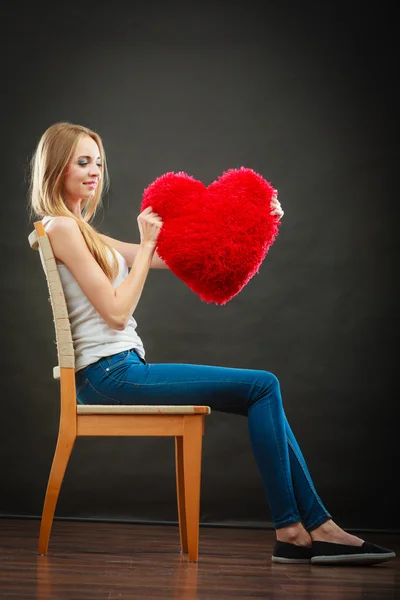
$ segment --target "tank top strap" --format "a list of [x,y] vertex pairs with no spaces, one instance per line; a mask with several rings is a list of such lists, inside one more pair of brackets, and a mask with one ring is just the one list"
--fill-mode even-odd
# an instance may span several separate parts
[[46,227],[46,226],[50,221],[51,220],[55,217],[51,216],[44,216],[41,222],[42,222],[43,226]]

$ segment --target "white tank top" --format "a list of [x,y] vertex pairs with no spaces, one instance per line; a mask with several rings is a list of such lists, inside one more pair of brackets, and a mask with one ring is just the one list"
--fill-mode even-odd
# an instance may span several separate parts
[[[75,354],[75,372],[87,366],[106,356],[110,356],[129,349],[135,348],[140,356],[144,359],[145,353],[142,342],[136,331],[137,324],[132,315],[123,331],[114,330],[109,326],[91,304],[67,266],[61,263],[56,263],[62,284],[68,310],[69,317]],[[123,256],[115,250],[119,266],[118,274],[112,284],[115,289],[124,281],[128,274],[128,266]],[[42,221],[44,227],[53,217],[46,216]],[[110,261],[112,261],[112,253],[108,250]]]

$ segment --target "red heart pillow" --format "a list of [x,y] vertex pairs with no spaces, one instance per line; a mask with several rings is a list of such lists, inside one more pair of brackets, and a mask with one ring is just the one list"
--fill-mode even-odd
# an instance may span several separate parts
[[277,236],[280,223],[275,216],[271,216],[271,198],[276,191],[266,180],[249,168],[230,169],[207,187],[201,182],[183,172],[169,172],[159,177],[144,190],[141,211],[150,206],[163,219],[163,225],[157,241],[157,252],[175,274],[204,301],[209,303],[224,304],[237,294],[257,272],[270,247]]

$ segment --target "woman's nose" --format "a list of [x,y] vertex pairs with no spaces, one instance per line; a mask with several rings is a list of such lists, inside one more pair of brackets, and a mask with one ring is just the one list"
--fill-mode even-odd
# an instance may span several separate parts
[[101,170],[100,166],[96,164],[92,164],[90,170],[90,175],[99,177],[101,174]]

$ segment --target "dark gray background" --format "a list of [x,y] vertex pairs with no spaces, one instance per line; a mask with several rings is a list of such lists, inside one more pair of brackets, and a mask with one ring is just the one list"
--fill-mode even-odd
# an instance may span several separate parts
[[[168,170],[183,170],[208,184],[227,169],[248,166],[276,185],[285,214],[280,232],[259,272],[233,301],[222,307],[203,303],[169,271],[151,271],[136,316],[150,362],[191,362],[270,370],[279,377],[287,414],[297,436],[322,499],[341,526],[365,529],[399,529],[398,498],[394,491],[398,468],[397,417],[397,218],[395,108],[392,16],[383,2],[368,9],[360,3],[292,3],[188,4],[147,2],[123,8],[119,3],[4,4],[3,41],[2,212],[1,230],[2,270],[2,392],[0,451],[0,515],[40,515],[56,439],[59,413],[58,384],[51,378],[56,359],[52,319],[39,257],[28,248],[27,236],[31,229],[26,206],[29,160],[44,129],[62,119],[93,127],[102,136],[108,157],[112,186],[96,222],[102,232],[126,241],[139,241],[136,219],[144,187]],[[56,512],[60,516],[162,521],[176,521],[173,442],[169,439],[78,439],[67,471]],[[270,525],[270,514],[250,447],[245,418],[214,413],[208,418],[204,441],[201,519],[203,523]]]

